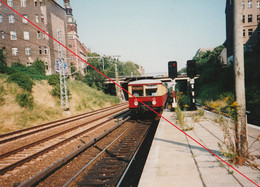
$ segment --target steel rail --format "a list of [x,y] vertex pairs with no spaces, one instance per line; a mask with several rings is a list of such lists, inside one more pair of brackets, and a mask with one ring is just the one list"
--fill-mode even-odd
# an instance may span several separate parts
[[[106,115],[105,115],[86,122],[85,123],[81,123],[81,124],[74,127],[72,127],[63,131],[53,135],[34,142],[30,144],[23,146],[8,152],[0,155],[0,159],[1,159],[8,156],[12,154],[14,154],[22,150],[26,149],[43,142],[46,141],[47,141],[60,135],[64,134],[68,132],[76,129],[80,127],[82,127],[88,124],[88,123],[92,123],[99,120],[111,115],[111,113]],[[113,119],[112,117],[111,119]]]
[[65,157],[57,161],[34,176],[29,179],[30,180],[25,181],[18,186],[21,187],[34,186],[37,182],[46,177],[51,173],[52,173],[62,166],[63,165],[71,160],[78,155],[83,152],[87,149],[92,146],[98,141],[102,139],[109,134],[122,125],[127,121],[130,119],[130,115],[113,127],[97,137],[84,144],[76,150]]
[[120,178],[118,183],[117,183],[116,187],[120,187],[121,184],[124,178],[132,164],[136,157],[136,156],[140,149],[144,141],[147,136],[148,132],[149,134],[150,129],[150,127],[146,132],[146,133],[142,139],[138,147],[133,156],[124,172]]
[[107,146],[95,157],[86,165],[75,175],[65,184],[62,186],[65,187],[72,184],[73,182],[73,181],[77,180],[80,176],[81,173],[88,167],[97,159],[112,145],[122,136],[135,124],[137,123],[135,122],[134,122],[118,136]]
[[[87,113],[82,114],[71,117],[58,120],[35,126],[24,129],[1,135],[0,134],[0,138],[4,138],[8,136],[11,136],[13,137],[11,137],[3,140],[0,140],[0,144],[1,144],[27,136],[28,136],[35,133],[55,127],[66,124],[67,123],[82,119],[95,115],[101,113],[105,111],[108,111],[112,109],[120,107],[125,105],[125,103],[123,104],[117,105],[103,109],[98,110]],[[12,136],[19,133],[24,133],[22,132],[26,132],[28,133],[17,135],[18,136]],[[29,132],[27,131],[33,130],[34,130],[34,131]],[[35,130],[33,129],[37,129],[39,130]],[[53,124],[55,125],[52,125]],[[51,126],[48,126],[49,125]]]
[[[113,120],[113,118],[111,118],[99,123],[92,127],[75,135],[75,134],[68,138],[47,148],[43,150],[37,152],[32,155],[22,159],[1,169],[0,170],[0,174],[3,174],[15,168],[16,167],[21,165],[26,162],[30,161],[30,160],[39,156],[49,151],[54,149],[54,148],[74,139],[75,139],[83,134],[88,132],[108,122]],[[46,141],[54,137],[59,136],[56,134],[54,135],[46,138],[37,142],[35,142],[27,146],[22,147],[15,150],[10,153],[10,152],[5,154],[5,156],[16,153],[29,147],[31,147],[40,143],[44,141]],[[91,122],[97,121],[98,120],[108,116],[111,115],[111,114],[104,116],[101,118],[92,120]],[[88,122],[81,125],[80,126],[83,126],[90,122]],[[71,130],[72,129],[69,129],[65,131],[67,132]],[[57,134],[61,135],[59,134],[64,134],[64,132],[60,133]],[[78,128],[79,126],[73,128],[74,129]]]

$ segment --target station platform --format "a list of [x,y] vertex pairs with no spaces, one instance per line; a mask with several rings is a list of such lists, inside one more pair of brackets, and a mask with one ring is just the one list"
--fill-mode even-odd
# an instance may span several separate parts
[[[186,186],[198,187],[203,186],[229,186],[260,186],[260,158],[251,161],[251,164],[259,165],[258,170],[248,164],[241,166],[233,166],[251,180],[247,179],[236,171],[214,156],[176,128],[161,118],[150,150],[138,187],[143,187],[152,186],[156,187],[161,186],[181,187]],[[194,112],[185,112],[186,118],[186,124],[194,129],[185,132],[198,141],[203,145],[222,158],[222,159],[227,160],[221,153],[220,147],[218,145],[224,138],[224,134],[222,129],[219,124],[215,122],[217,120],[218,116],[210,112],[205,111],[203,116],[198,118]],[[248,137],[249,147],[254,141],[254,143],[250,149],[252,155],[260,155],[260,141],[255,140],[260,133],[260,128],[252,125],[248,125]],[[175,113],[165,109],[162,115],[178,127],[181,126],[176,121],[177,118]]]

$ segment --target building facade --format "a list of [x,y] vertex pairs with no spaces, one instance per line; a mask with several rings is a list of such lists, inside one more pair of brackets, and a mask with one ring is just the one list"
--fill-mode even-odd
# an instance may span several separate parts
[[[63,47],[59,47],[59,44],[55,41],[48,37],[48,34],[62,43],[66,47],[68,43],[67,34],[66,10],[58,4],[55,0],[3,0],[4,4],[0,2],[0,48],[4,48],[6,53],[7,63],[10,67],[14,63],[19,62],[28,66],[30,66],[37,58],[45,62],[46,70],[47,75],[55,73],[57,68],[56,64],[58,59],[62,56],[66,61],[67,57],[67,52]],[[27,20],[23,18],[5,5],[4,2],[8,5],[24,16]],[[47,33],[46,34],[31,24],[30,21]]]
[[[70,4],[70,0],[64,0],[64,7],[66,11],[67,19],[68,44],[68,48],[76,54],[83,59],[87,61],[87,54],[91,52],[89,48],[87,48],[84,44],[80,42],[77,30],[77,25],[76,21],[73,16],[72,11],[71,5]],[[86,74],[84,73],[84,69],[87,65],[86,63],[77,57],[73,54],[69,52],[69,58],[68,62],[75,67],[77,71],[79,71],[82,75]]]
[[[243,27],[243,37],[244,51],[246,55],[260,53],[260,47],[259,49],[260,43],[260,10],[260,0],[239,0],[241,4],[243,10],[243,14],[241,18],[241,20]],[[225,45],[227,49],[227,56],[229,61],[234,59],[233,58],[233,27],[234,23],[233,14],[233,1],[235,0],[226,0],[226,40]],[[259,58],[260,56],[256,56],[256,58]],[[260,59],[258,59],[258,60],[260,64]]]

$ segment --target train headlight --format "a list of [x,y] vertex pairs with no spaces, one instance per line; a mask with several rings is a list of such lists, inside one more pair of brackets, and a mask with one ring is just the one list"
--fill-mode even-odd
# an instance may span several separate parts
[[135,100],[134,105],[137,106],[138,106],[138,102],[139,101]]
[[152,104],[155,105],[157,104],[156,100],[154,99],[153,98]]

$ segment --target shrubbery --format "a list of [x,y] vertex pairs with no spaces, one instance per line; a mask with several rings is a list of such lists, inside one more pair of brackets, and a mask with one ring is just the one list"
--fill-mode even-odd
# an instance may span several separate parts
[[1,84],[0,86],[0,106],[4,104],[5,102],[4,97],[3,97],[5,93],[5,90],[3,86]]
[[21,94],[17,94],[16,99],[16,100],[21,107],[32,108],[33,108],[33,96],[29,93],[19,93]]
[[51,92],[53,96],[54,96],[59,98],[60,96],[60,75],[58,74],[55,74],[48,76],[48,83],[53,86],[52,92]]
[[5,73],[5,67],[7,66],[6,62],[6,58],[4,54],[4,50],[2,49],[0,49],[0,73]]
[[12,74],[8,77],[7,81],[16,83],[17,84],[22,88],[27,91],[30,92],[31,92],[32,88],[34,84],[31,78],[27,75],[19,72],[20,73],[14,73]]
[[47,76],[45,74],[45,66],[43,61],[37,59],[31,66],[26,66],[20,63],[14,63],[11,68],[11,69],[8,70],[8,68],[6,69],[9,71],[5,72],[9,74],[13,73],[17,73],[18,72],[26,74],[32,78],[32,79],[37,80],[42,80],[47,78]]

